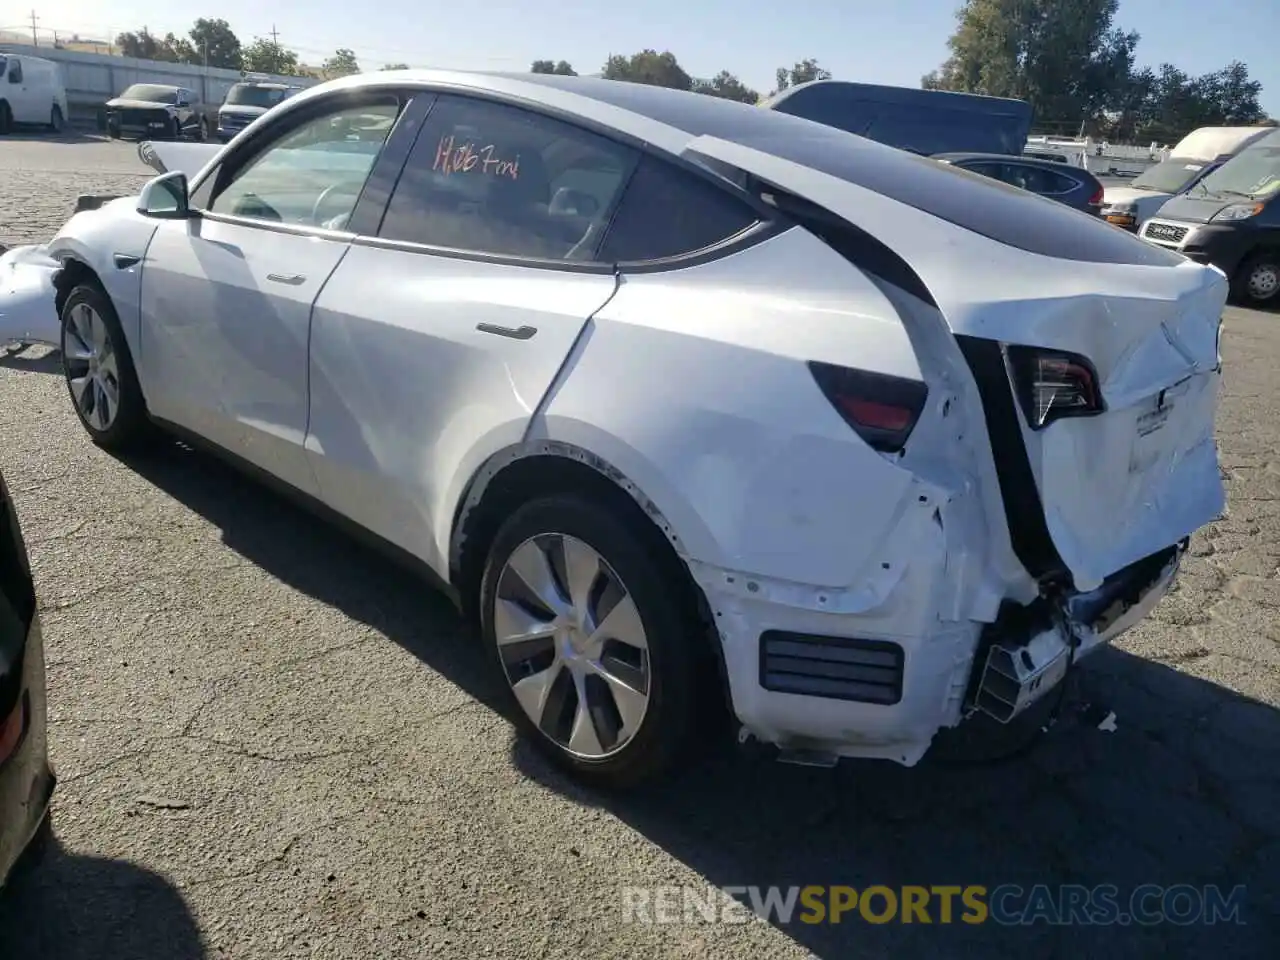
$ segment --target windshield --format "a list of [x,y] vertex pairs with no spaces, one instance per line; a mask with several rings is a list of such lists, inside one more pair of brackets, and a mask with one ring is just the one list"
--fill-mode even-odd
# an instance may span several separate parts
[[1150,168],[1132,182],[1131,186],[1136,189],[1176,194],[1182,190],[1207,166],[1203,161],[1190,158],[1172,157]]
[[1269,197],[1280,190],[1280,134],[1272,134],[1244,150],[1205,178],[1201,183],[1205,190],[1213,193],[1241,195],[1257,198]]
[[288,91],[281,88],[264,87],[250,84],[236,84],[229,89],[224,102],[227,105],[269,108],[281,102],[285,97]]
[[177,92],[175,88],[161,85],[149,84],[132,84],[121,95],[121,99],[125,99],[167,104],[174,104],[177,100]]

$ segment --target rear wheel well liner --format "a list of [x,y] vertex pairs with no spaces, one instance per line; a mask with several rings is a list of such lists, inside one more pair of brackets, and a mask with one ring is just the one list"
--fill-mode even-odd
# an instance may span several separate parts
[[726,704],[731,708],[726,668],[719,634],[709,602],[686,563],[682,544],[669,521],[633,482],[604,459],[569,443],[541,441],[506,449],[490,457],[472,478],[455,512],[449,550],[449,579],[457,590],[464,613],[474,621],[478,616],[480,583],[489,549],[504,519],[524,504],[543,497],[574,494],[608,506],[645,544],[671,572],[682,608],[696,621],[708,667],[714,669]]

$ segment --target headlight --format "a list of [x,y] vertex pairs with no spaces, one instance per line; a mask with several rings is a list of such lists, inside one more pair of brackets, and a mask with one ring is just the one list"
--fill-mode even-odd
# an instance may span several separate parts
[[1241,203],[1229,205],[1221,210],[1211,218],[1211,222],[1234,221],[1246,219],[1256,215],[1263,210],[1265,204],[1258,202],[1252,203]]

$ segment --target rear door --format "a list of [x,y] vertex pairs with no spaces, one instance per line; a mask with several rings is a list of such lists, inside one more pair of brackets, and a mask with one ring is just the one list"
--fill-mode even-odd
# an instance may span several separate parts
[[386,203],[385,216],[354,242],[315,304],[310,343],[310,425],[306,445],[327,505],[442,570],[452,517],[448,507],[480,464],[495,451],[519,441],[587,321],[615,292],[613,268],[594,261],[595,250],[636,160],[635,150],[562,121],[517,107],[461,96],[441,95],[429,114]]
[[[883,242],[921,276],[954,334],[1008,345],[1022,345],[1084,357],[1091,366],[1105,411],[1036,425],[1026,405],[1015,421],[1052,542],[1080,589],[1090,589],[1112,572],[1180,540],[1219,515],[1225,502],[1213,434],[1219,379],[1218,334],[1227,286],[1222,274],[1152,247],[1125,233],[1065,210],[1060,214],[998,184],[958,177],[943,164],[904,160],[870,151],[792,153],[805,164],[716,138],[699,137],[690,144],[688,153],[728,164],[831,211]],[[1007,358],[1002,371],[1006,398],[1014,387]],[[1052,365],[1041,379],[1052,393]]]

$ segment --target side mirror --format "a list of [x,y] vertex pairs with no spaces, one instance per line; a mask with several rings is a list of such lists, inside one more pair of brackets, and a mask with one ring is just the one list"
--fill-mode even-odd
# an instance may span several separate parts
[[145,216],[164,219],[188,219],[192,214],[189,205],[188,180],[184,173],[177,171],[162,175],[151,180],[144,186],[139,197],[137,211]]

